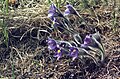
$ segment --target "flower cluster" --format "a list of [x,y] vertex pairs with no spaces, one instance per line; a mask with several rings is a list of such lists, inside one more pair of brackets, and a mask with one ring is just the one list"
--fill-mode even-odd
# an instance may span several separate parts
[[[72,57],[72,60],[76,60],[74,59],[79,58],[79,55],[87,54],[91,55],[87,52],[91,51],[95,51],[93,52],[97,51],[95,49],[99,50],[100,52],[98,53],[101,58],[100,60],[103,61],[104,59],[104,49],[102,45],[100,35],[98,31],[97,33],[91,34],[85,36],[84,40],[81,40],[83,39],[79,36],[79,32],[78,34],[74,33],[76,34],[70,34],[73,35],[74,41],[72,43],[68,41],[62,41],[62,44],[61,42],[51,38],[48,38],[47,42],[48,46],[48,49],[54,51],[55,53],[54,57],[58,58],[56,59],[59,60],[62,56],[66,55],[66,51],[67,52],[67,56]],[[50,8],[48,12],[48,17],[52,20],[53,24],[54,27],[61,26],[59,27],[63,26],[63,24],[59,22],[58,18],[56,17],[60,17],[66,20],[65,16],[72,14],[79,16],[78,12],[75,9],[72,5],[68,4],[64,7],[66,7],[66,9],[64,13],[63,15],[60,10],[53,4],[50,6]],[[92,54],[91,57],[93,57]],[[67,24],[69,24],[68,22]]]
[[61,26],[65,25],[64,24],[59,22],[58,18],[56,17],[61,17],[65,19],[66,20],[68,20],[64,17],[71,14],[78,15],[77,11],[76,11],[72,5],[68,4],[64,7],[66,7],[66,9],[64,13],[63,15],[58,8],[53,4],[52,3],[48,11],[48,18],[50,18],[52,20],[53,24],[54,27]]
[[62,17],[70,14],[74,14],[77,15],[77,12],[72,5],[68,4],[64,7],[66,7],[65,13],[64,11],[64,15],[60,12],[54,4],[51,4],[51,5],[48,11],[48,17],[52,20],[54,20],[55,17]]
[[55,17],[59,17],[57,16],[61,17],[63,16],[59,11],[58,13],[57,8],[53,3],[50,7],[49,11],[48,12],[48,17],[53,21]]
[[[84,53],[80,51],[84,51],[79,49],[84,49],[85,51],[84,52],[91,50],[94,50],[90,48],[94,48],[102,50],[100,51],[105,51],[101,48],[103,48],[101,43],[100,40],[99,32],[93,34],[87,35],[86,36],[84,39],[82,44],[80,45],[82,46],[77,47],[79,46],[75,46],[71,44],[71,43],[66,41],[66,43],[64,40],[64,43],[62,43],[59,41],[53,40],[55,39],[48,38],[47,42],[48,46],[48,49],[54,51],[55,53],[54,57],[57,57],[57,61],[58,60],[64,55],[62,54],[66,54],[66,52],[69,54],[67,54],[70,58],[71,56],[73,61],[74,60],[79,57],[79,54]],[[104,54],[102,54],[101,61],[105,60],[104,59]]]
[[[60,43],[60,44],[55,41],[54,39],[48,38],[47,43],[48,44],[48,48],[49,50],[53,50],[55,53],[54,57],[57,57],[57,61],[58,60],[62,57],[63,53],[64,55],[66,51],[67,52],[70,53],[68,54],[71,58],[72,56],[73,61],[74,60],[78,57],[78,53],[79,53],[78,49],[75,47],[74,46],[70,47],[70,45],[66,46],[65,47],[66,43],[62,44],[64,43]],[[65,48],[70,49],[67,51],[66,50],[65,52]]]

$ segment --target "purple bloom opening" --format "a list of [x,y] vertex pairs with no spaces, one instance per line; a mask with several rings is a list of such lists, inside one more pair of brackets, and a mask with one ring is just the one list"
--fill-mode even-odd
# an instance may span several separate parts
[[57,48],[57,44],[55,40],[50,38],[49,37],[47,41],[48,45],[48,49],[51,50],[55,50]]
[[70,49],[70,55],[72,58],[72,60],[74,60],[78,57],[78,53],[79,53],[78,49],[74,47],[70,47],[69,51]]
[[80,47],[86,47],[90,45],[91,45],[92,41],[91,35],[87,35],[84,40],[84,43],[80,45],[82,46]]
[[66,7],[67,8],[64,13],[64,16],[71,14],[73,14],[77,15],[77,13],[73,6],[69,4],[67,4]]
[[61,18],[62,14],[58,13],[57,8],[54,4],[52,4],[49,9],[48,12],[48,16],[53,22],[54,18],[55,17],[60,16]]
[[58,58],[56,59],[58,60],[62,57],[63,51],[63,50],[57,47],[57,49],[55,51],[56,54],[53,56]]
[[91,35],[87,35],[84,40],[84,44],[86,45],[90,44],[92,40]]
[[54,16],[54,15],[56,12],[56,8],[54,4],[52,4],[49,9],[48,12],[48,17],[50,17]]

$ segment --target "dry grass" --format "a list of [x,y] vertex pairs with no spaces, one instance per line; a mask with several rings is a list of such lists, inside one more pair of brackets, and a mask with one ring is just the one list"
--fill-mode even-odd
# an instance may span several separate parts
[[[47,18],[47,12],[49,8],[48,4],[47,6],[47,1],[41,0],[40,0],[41,2],[34,1],[34,2],[30,1],[26,5],[25,2],[20,2],[24,5],[20,5],[17,9],[9,11],[8,16],[1,14],[0,13],[1,17],[4,17],[9,29],[9,47],[6,47],[4,43],[3,42],[3,38],[1,32],[0,35],[0,78],[6,78],[12,79],[15,75],[15,79],[28,79],[26,78],[33,79],[66,79],[65,76],[68,79],[119,79],[120,77],[120,28],[120,23],[117,24],[116,29],[117,27],[117,32],[113,32],[112,27],[112,15],[113,11],[112,2],[111,3],[110,1],[108,6],[103,6],[103,5],[98,8],[95,9],[95,12],[97,16],[98,14],[98,18],[90,14],[91,13],[87,10],[82,11],[84,12],[79,13],[85,18],[92,29],[97,28],[100,32],[102,36],[103,44],[105,48],[106,54],[106,58],[104,63],[100,66],[96,66],[90,59],[86,59],[84,64],[83,64],[78,60],[73,61],[75,62],[70,62],[70,60],[64,58],[59,61],[58,61],[53,57],[53,53],[47,50],[47,46],[43,46],[43,41],[41,41],[42,38],[38,39],[36,35],[37,31],[33,29],[48,29],[46,28],[50,26],[51,21]],[[73,24],[75,27],[80,26],[77,21],[78,20],[73,18],[75,17],[71,17],[71,20],[75,21]],[[117,13],[117,22],[119,22],[120,18],[120,12],[118,6]],[[76,29],[76,31],[81,32],[87,32],[86,29],[81,28],[81,30]],[[71,78],[68,78],[71,74],[73,75]],[[78,78],[74,77],[75,74]]]

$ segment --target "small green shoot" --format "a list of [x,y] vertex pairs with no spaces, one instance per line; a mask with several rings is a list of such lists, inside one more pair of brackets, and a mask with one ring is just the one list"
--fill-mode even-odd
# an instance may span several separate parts
[[2,20],[4,19],[0,20],[0,27],[2,28],[2,32],[4,39],[4,43],[5,41],[6,46],[8,46],[8,30],[7,25],[6,25],[4,20]]

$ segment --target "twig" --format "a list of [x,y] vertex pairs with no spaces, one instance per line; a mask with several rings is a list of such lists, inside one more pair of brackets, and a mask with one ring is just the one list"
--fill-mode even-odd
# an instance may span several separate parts
[[22,61],[23,61],[22,56],[21,57],[20,52],[17,48],[13,47],[11,48],[14,49],[17,53]]

